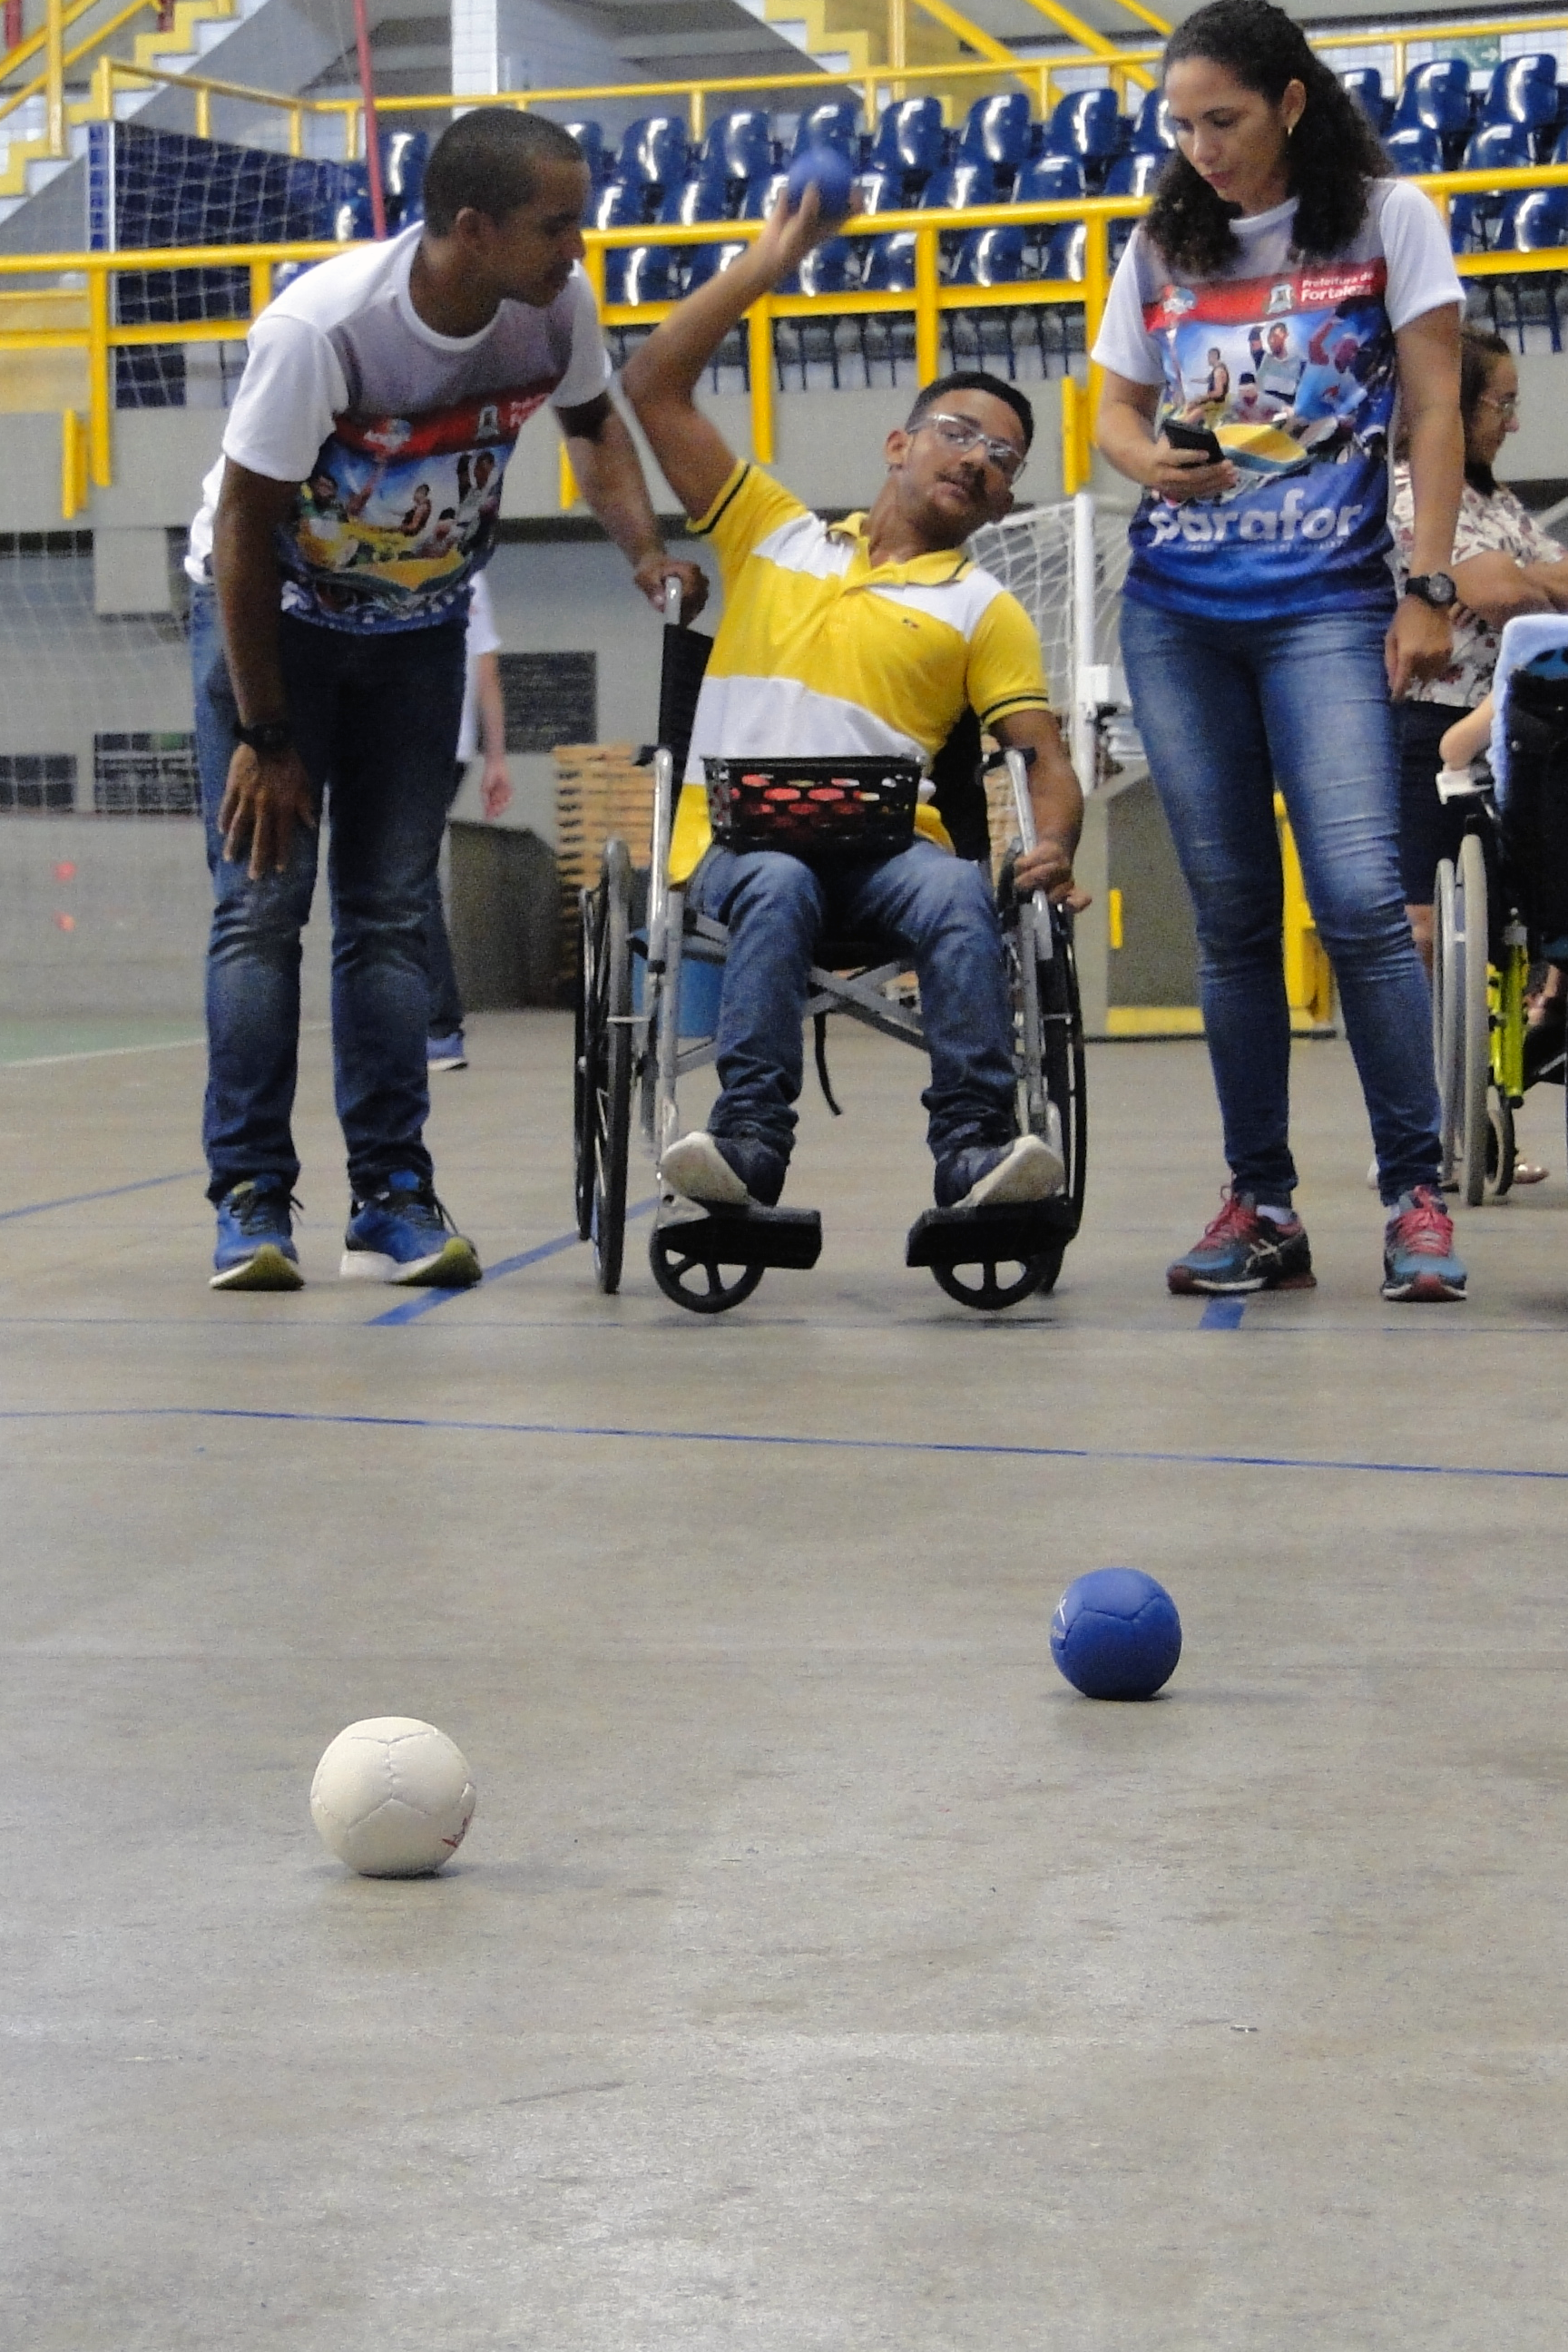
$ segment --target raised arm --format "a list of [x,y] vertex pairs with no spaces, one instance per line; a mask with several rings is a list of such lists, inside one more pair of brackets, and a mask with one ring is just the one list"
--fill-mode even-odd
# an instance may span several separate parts
[[623,389],[674,492],[689,517],[706,514],[735,465],[735,457],[713,424],[696,406],[693,395],[706,364],[749,308],[840,224],[822,221],[815,185],[793,215],[782,197],[758,237],[735,262],[682,301],[636,351],[623,371]]

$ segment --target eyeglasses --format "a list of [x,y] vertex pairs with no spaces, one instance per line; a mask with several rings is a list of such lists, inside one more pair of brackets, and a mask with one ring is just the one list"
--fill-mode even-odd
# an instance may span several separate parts
[[1478,396],[1478,404],[1485,404],[1494,408],[1502,415],[1509,418],[1517,416],[1519,406],[1518,395],[1500,396],[1482,394]]
[[911,433],[929,428],[948,446],[957,453],[970,452],[981,446],[987,460],[1009,485],[1017,481],[1026,464],[1026,455],[1012,443],[985,434],[975,423],[965,417],[944,411],[919,415],[905,428]]

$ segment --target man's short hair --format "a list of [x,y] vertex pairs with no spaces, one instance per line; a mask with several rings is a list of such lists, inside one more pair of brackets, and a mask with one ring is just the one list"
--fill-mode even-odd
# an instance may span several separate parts
[[1035,430],[1033,409],[1027,398],[1013,384],[985,371],[962,369],[939,378],[920,390],[906,423],[912,426],[923,414],[944,396],[955,391],[973,390],[983,392],[1005,403],[1016,414],[1022,426],[1026,452],[1031,447]]
[[561,125],[534,114],[499,106],[474,109],[453,122],[438,140],[429,158],[423,184],[426,226],[437,236],[450,235],[459,211],[470,207],[498,222],[535,197],[539,165],[551,163],[582,163],[584,160],[576,142]]

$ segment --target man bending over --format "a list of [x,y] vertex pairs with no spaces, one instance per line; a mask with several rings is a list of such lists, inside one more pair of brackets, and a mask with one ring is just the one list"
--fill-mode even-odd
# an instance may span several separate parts
[[679,1195],[712,1206],[774,1205],[784,1183],[803,1073],[803,1020],[816,942],[824,928],[886,937],[908,950],[918,975],[932,1082],[924,1096],[939,1208],[1026,1202],[1060,1189],[1062,1160],[1040,1138],[1017,1136],[1012,1021],[999,921],[984,871],[952,856],[932,810],[921,809],[914,843],[894,855],[739,853],[709,841],[703,757],[885,756],[930,761],[968,705],[1004,746],[1028,754],[1037,845],[1017,867],[1018,887],[1069,898],[1082,799],[1050,713],[1037,637],[1021,606],[962,551],[972,531],[1007,514],[1034,430],[1030,404],[1011,384],[975,372],[930,383],[884,444],[887,475],[868,511],[828,526],[759,468],[737,459],[692,398],[704,366],[742,314],[826,236],[814,188],[793,215],[782,202],[743,257],[679,305],[626,364],[623,386],[675,495],[719,553],[726,602],[697,709],[672,851],[672,879],[689,878],[689,904],[730,927],[716,1048],[721,1091],[708,1129],[675,1141],[660,1160],[660,1178]]

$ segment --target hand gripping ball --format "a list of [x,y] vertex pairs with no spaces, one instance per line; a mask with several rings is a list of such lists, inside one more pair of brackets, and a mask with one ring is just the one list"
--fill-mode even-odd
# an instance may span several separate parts
[[808,148],[792,165],[785,184],[790,211],[797,210],[810,184],[816,184],[821,216],[825,221],[837,222],[847,216],[850,207],[853,176],[849,162],[837,148],[822,145]]
[[1170,1595],[1155,1579],[1131,1568],[1111,1567],[1090,1571],[1076,1580],[1062,1595],[1052,1622],[1050,1639],[1052,1656],[1064,1677],[1088,1697],[1109,1700],[1147,1699],[1158,1692],[1173,1674],[1182,1651],[1180,1617]]
[[414,1877],[437,1872],[463,1842],[478,1800],[466,1760],[455,1743],[436,1727],[416,1719],[393,1717],[363,1720],[348,1727],[328,1746],[317,1768],[310,1791],[310,1810],[318,1831],[328,1849],[362,1875]]

